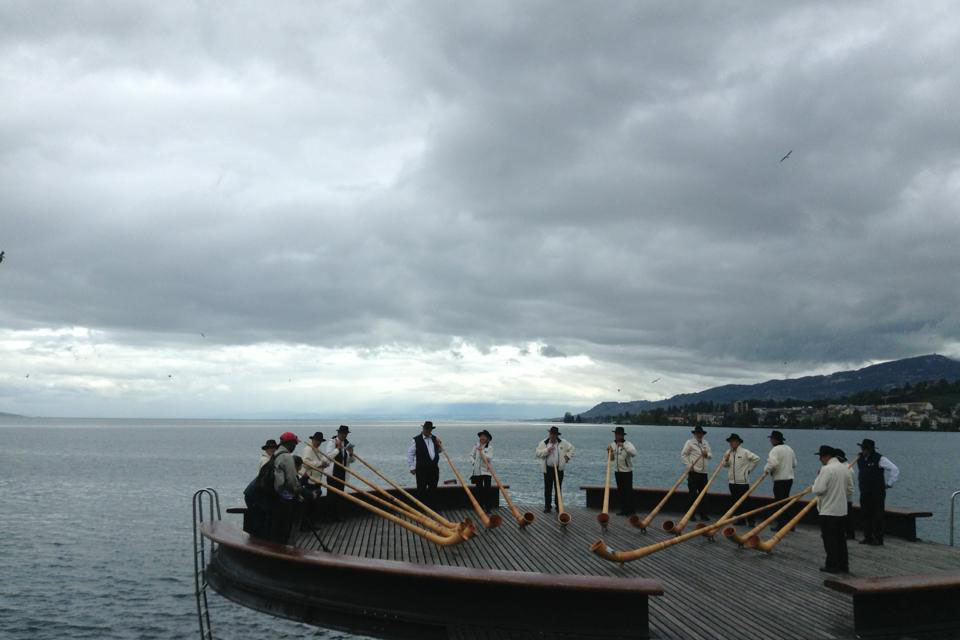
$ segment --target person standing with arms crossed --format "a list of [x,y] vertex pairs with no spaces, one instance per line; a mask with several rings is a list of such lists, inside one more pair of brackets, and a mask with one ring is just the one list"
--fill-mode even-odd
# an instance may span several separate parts
[[[774,430],[768,437],[771,443],[772,447],[768,455],[768,460],[764,468],[773,481],[773,492],[775,501],[789,497],[795,475],[796,463],[796,457],[792,448],[786,445],[782,432]],[[789,520],[788,509],[778,518],[775,526],[771,527],[771,531],[777,531]]]
[[[686,441],[681,452],[681,457],[685,465],[693,465],[687,478],[688,486],[688,510],[692,505],[706,485],[708,480],[706,460],[710,459],[712,455],[710,444],[703,439],[706,432],[700,425],[696,425],[691,432],[694,436]],[[694,519],[698,518],[703,521],[708,521],[708,516],[705,506],[705,500],[701,500],[694,515]]]

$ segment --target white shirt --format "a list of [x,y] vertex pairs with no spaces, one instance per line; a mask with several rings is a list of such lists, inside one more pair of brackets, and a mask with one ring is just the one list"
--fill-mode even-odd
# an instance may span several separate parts
[[689,438],[682,448],[681,457],[685,465],[695,464],[690,471],[701,473],[707,473],[707,465],[706,460],[712,457],[712,453],[709,443],[704,439],[698,442],[696,438]]
[[[408,465],[410,470],[416,470],[416,438],[413,438],[408,449]],[[433,439],[432,437],[423,436],[423,439],[426,446],[429,457],[432,461],[435,455],[435,449]]]
[[311,443],[305,443],[304,451],[302,456],[304,464],[301,470],[301,476],[307,478],[310,482],[318,484],[325,482],[325,477],[323,473],[314,470],[307,466],[308,465],[330,472],[332,471],[326,468],[331,464],[329,460],[320,455],[314,448]]
[[[340,442],[338,438],[334,438],[325,442],[324,448],[324,452],[329,458],[336,459],[340,451],[340,449],[344,444]],[[341,464],[346,468],[349,468],[353,461],[352,448],[353,444],[348,442],[344,445],[349,448],[350,453]],[[334,473],[332,469],[330,473]]]
[[749,474],[756,468],[761,458],[741,445],[735,451],[731,450],[728,458],[724,461],[723,466],[728,467],[728,480],[729,484],[749,484]]
[[879,466],[883,469],[884,473],[885,484],[887,488],[892,488],[899,476],[899,470],[897,466],[885,456],[881,456]]
[[614,472],[632,472],[632,460],[636,453],[636,449],[634,445],[625,439],[623,443],[613,442],[610,447],[614,454],[613,461]]
[[493,460],[493,451],[492,446],[488,443],[485,448],[478,442],[471,452],[472,470],[472,475],[481,475],[490,476],[491,474],[479,453],[482,449],[483,455],[487,460]]
[[259,465],[258,469],[262,468],[272,457],[272,456],[265,451],[263,451],[260,457],[259,461]]
[[536,456],[540,459],[542,472],[546,474],[548,466],[556,466],[558,471],[562,471],[566,465],[574,455],[575,448],[569,441],[558,438],[558,443],[549,443],[549,439],[539,442],[536,451]]
[[773,480],[793,480],[796,467],[796,457],[792,448],[785,444],[778,444],[771,449],[768,456],[768,460],[764,468]]
[[813,494],[819,497],[817,508],[821,516],[847,516],[847,504],[853,497],[853,478],[846,465],[835,458],[831,458],[826,465],[822,465],[812,488]]

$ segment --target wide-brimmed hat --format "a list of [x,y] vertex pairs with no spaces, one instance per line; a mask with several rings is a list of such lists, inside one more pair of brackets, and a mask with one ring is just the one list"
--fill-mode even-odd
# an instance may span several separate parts
[[265,443],[261,448],[262,450],[273,449],[278,448],[278,444],[276,440],[272,439],[268,439]]
[[692,431],[690,432],[694,434],[701,433],[699,434],[704,434],[708,433],[699,425],[696,425]]
[[290,432],[285,432],[279,437],[279,441],[282,443],[288,442],[299,443],[299,439],[294,433]]
[[625,435],[625,429],[621,426],[617,426],[612,432],[612,433]]
[[433,429],[435,428],[432,422],[433,421],[428,420],[423,423],[422,428],[423,429]]
[[835,455],[841,462],[847,462],[847,458],[845,453],[843,450],[839,449],[834,449]]
[[347,425],[340,425],[337,430],[337,434],[342,433],[346,434],[351,432]]
[[492,435],[485,429],[477,433],[478,437],[482,436],[486,436],[488,440],[488,441],[492,441]]
[[858,443],[858,447],[873,450],[876,448],[875,441],[871,439],[865,438],[862,442]]
[[821,445],[816,455],[823,457],[825,456],[832,457],[836,455],[836,451],[833,447],[826,445]]
[[561,435],[561,433],[556,425],[550,427],[549,432],[550,433],[554,433],[557,435]]
[[311,436],[310,437],[311,440],[317,440],[320,442],[324,442],[325,440],[324,436],[322,432],[317,431]]
[[725,440],[730,443],[732,440],[736,440],[741,443],[743,442],[742,438],[737,434],[735,433],[731,433],[729,437]]
[[785,442],[785,439],[781,431],[774,430],[769,434],[768,438],[775,439],[781,442]]

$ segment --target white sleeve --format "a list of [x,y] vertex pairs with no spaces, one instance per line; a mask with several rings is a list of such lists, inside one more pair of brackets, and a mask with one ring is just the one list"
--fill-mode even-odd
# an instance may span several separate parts
[[827,484],[826,477],[828,474],[822,471],[826,468],[822,465],[812,487],[812,492],[814,495],[821,496],[825,494],[827,490]]
[[[493,449],[492,445],[488,445],[483,451],[483,455],[488,461],[493,460]],[[485,467],[481,459],[481,465]]]
[[634,457],[636,454],[636,449],[633,444],[628,442],[624,442],[624,446],[623,447],[627,453],[628,457]]
[[768,455],[768,460],[763,470],[770,474],[775,473],[780,463],[779,456],[776,452],[776,448],[772,448]]
[[546,458],[548,455],[548,445],[543,441],[539,441],[536,450],[536,456],[539,458]]
[[708,442],[704,441],[703,443],[704,451],[704,458],[707,459],[711,459],[712,457],[712,450]]
[[899,470],[897,466],[885,456],[881,456],[879,465],[884,471],[885,483],[888,488],[892,488],[899,476]]
[[411,470],[415,470],[416,466],[416,445],[415,440],[412,440],[407,452],[408,465]]
[[686,441],[681,452],[681,459],[685,465],[690,465],[694,461],[690,455],[692,447],[690,445],[689,441]]

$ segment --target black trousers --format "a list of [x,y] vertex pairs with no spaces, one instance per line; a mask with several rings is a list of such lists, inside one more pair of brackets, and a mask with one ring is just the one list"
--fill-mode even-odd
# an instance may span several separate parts
[[864,539],[871,542],[882,544],[884,535],[885,491],[878,491],[862,492],[860,495],[861,514],[863,519]]
[[855,539],[855,529],[852,518],[852,503],[848,501],[847,504],[847,515],[845,518],[845,531],[847,539]]
[[293,525],[295,513],[295,501],[292,499],[289,500],[276,496],[273,501],[270,518],[270,531],[269,540],[281,544],[288,544],[290,537]]
[[[728,508],[732,507],[735,502],[746,493],[750,486],[746,484],[738,484],[728,483],[730,495],[730,500]],[[740,505],[735,512],[730,515],[734,516],[747,510],[744,505]],[[745,520],[745,524],[748,526],[753,526],[754,522],[754,517],[750,517]],[[744,521],[738,521],[743,525]]]
[[[559,495],[553,496],[553,491],[555,480],[554,467],[548,465],[544,474],[544,502],[545,508],[550,508],[552,500],[559,510]],[[564,471],[557,469],[557,474],[560,484],[560,489],[562,489]]]
[[[708,479],[707,473],[702,473],[691,471],[688,475],[688,490],[689,494],[688,505],[688,511],[696,499],[706,486]],[[704,501],[701,501],[693,515],[698,515],[703,519],[708,519],[707,510],[704,505]]]
[[477,493],[478,501],[484,509],[489,511],[493,508],[493,504],[491,488],[491,475],[480,475],[472,476],[473,483],[478,489]]
[[[327,504],[330,511],[330,516],[336,519],[341,518],[341,506],[347,502],[347,499],[333,491],[328,491],[328,500]],[[329,486],[333,487],[342,491],[345,490],[343,482],[346,476],[346,471],[338,465],[333,465],[332,478],[328,478]]]
[[439,466],[430,466],[425,468],[417,467],[415,475],[416,481],[418,498],[429,506],[432,506],[439,480]]
[[819,520],[821,535],[826,556],[825,566],[830,569],[840,570],[845,572],[849,570],[848,552],[845,531],[845,516],[824,516],[820,515]]
[[635,510],[634,507],[634,498],[632,482],[633,480],[633,474],[631,470],[630,472],[615,472],[615,477],[617,489],[617,493],[621,514],[633,514]]
[[[780,500],[789,497],[793,482],[793,478],[786,480],[774,480],[773,485],[774,500]],[[776,525],[778,528],[783,526],[790,520],[789,511],[788,509],[777,518]]]

